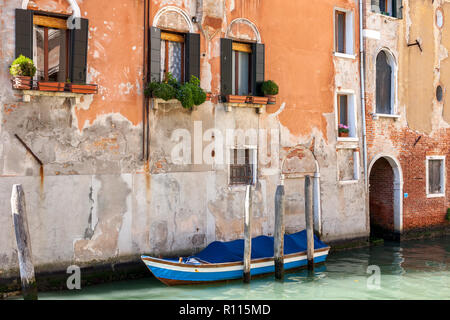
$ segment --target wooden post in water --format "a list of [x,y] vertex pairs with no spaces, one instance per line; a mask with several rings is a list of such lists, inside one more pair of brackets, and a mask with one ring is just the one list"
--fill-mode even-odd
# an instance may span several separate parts
[[284,275],[284,240],[285,226],[284,222],[285,208],[284,198],[285,200],[285,192],[283,182],[281,179],[281,184],[277,186],[275,197],[275,220],[274,243],[274,254],[275,276],[276,279],[283,279]]
[[250,274],[251,266],[251,230],[252,208],[252,189],[251,185],[247,185],[245,198],[244,219],[244,278],[244,283],[250,283],[251,277],[251,272]]
[[308,270],[314,270],[314,232],[313,221],[312,202],[311,183],[311,179],[308,174],[305,178],[305,218],[306,222],[307,242],[307,250]]
[[11,204],[12,215],[15,232],[18,251],[18,256],[22,289],[22,293],[24,300],[37,300],[38,296],[34,268],[32,260],[31,241],[29,233],[26,210],[25,197],[22,186],[19,184],[15,184],[12,189]]

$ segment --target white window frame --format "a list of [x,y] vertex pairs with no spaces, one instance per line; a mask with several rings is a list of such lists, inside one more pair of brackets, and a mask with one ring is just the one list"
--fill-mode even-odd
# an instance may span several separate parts
[[[354,150],[353,153],[353,179],[349,180],[340,180],[339,177],[339,172],[340,168],[339,165],[339,161],[337,161],[337,172],[336,174],[339,185],[354,184],[359,182],[360,178],[360,174],[359,151]],[[341,149],[350,149],[348,148],[338,148]]]
[[[333,13],[333,27],[334,39],[333,37],[334,42],[333,46],[334,50],[334,56],[344,58],[352,59],[356,59],[355,48],[354,14],[352,10],[344,9],[343,8],[335,7]],[[337,52],[336,43],[336,36],[337,38],[336,29],[336,11],[345,13],[345,53]]]
[[[357,112],[356,103],[357,105],[355,90],[335,90],[334,105],[335,113],[336,133],[337,141],[352,141],[354,142],[359,140],[358,135],[358,129]],[[348,121],[349,125],[349,137],[339,137],[338,126],[339,128],[339,120],[338,99],[338,95],[348,95],[347,102],[348,103],[347,108],[348,108],[347,113],[349,117]]]
[[[430,198],[445,197],[446,193],[446,156],[426,156],[425,171],[426,169],[426,192],[427,198]],[[441,183],[441,190],[442,192],[438,194],[429,193],[429,161],[432,160],[439,160],[442,162],[441,167],[440,181]]]
[[[398,87],[397,83],[398,75],[398,69],[395,56],[393,55],[391,51],[386,48],[382,48],[378,50],[374,58],[374,62],[375,64],[374,69],[375,71],[373,76],[374,78],[375,87],[374,98],[373,111],[372,115],[375,120],[379,118],[392,118],[397,120],[400,116],[398,113]],[[381,51],[384,51],[388,59],[388,64],[392,67],[391,82],[391,113],[387,114],[377,113],[376,104],[376,75],[377,67],[376,62],[378,55]]]
[[246,185],[232,185],[231,182],[230,176],[231,172],[230,167],[231,167],[230,158],[231,152],[232,150],[241,149],[249,149],[251,153],[251,155],[249,155],[253,158],[253,162],[251,165],[253,166],[252,170],[253,174],[252,181],[252,185],[256,185],[257,180],[258,160],[258,146],[254,145],[244,145],[242,146],[232,146],[228,148],[227,149],[227,153],[226,157],[227,161],[227,175],[228,187],[231,189],[240,189],[244,190],[246,187]]

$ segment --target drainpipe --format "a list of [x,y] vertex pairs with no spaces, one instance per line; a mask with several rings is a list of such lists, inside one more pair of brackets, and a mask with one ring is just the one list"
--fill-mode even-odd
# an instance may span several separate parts
[[366,120],[365,115],[366,117],[365,98],[365,58],[363,36],[363,23],[364,15],[363,0],[359,0],[359,22],[360,28],[359,26],[360,42],[360,70],[361,92],[361,101],[362,123],[363,150],[363,157],[364,177],[366,192],[368,187],[367,166],[367,152],[366,129]]
[[68,0],[68,1],[70,4],[72,8],[73,12],[73,17],[77,18],[81,18],[81,14],[80,9],[76,1],[77,0]]

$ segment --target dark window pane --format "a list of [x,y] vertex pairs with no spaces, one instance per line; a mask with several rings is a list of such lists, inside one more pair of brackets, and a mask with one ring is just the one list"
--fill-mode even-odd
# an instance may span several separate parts
[[337,52],[341,53],[345,53],[345,13],[340,12],[336,12],[336,25],[337,23],[336,30],[336,35],[337,39],[336,43],[337,49],[336,47]]
[[339,124],[342,124],[348,126],[348,96],[346,95],[340,95],[338,96],[339,102]]
[[428,167],[429,165],[429,193],[434,194],[441,193],[441,169],[442,161],[440,160],[429,160]]
[[376,113],[385,114],[391,114],[392,110],[391,105],[391,99],[392,91],[391,93],[392,72],[392,68],[388,63],[386,54],[383,50],[377,55],[376,66]]

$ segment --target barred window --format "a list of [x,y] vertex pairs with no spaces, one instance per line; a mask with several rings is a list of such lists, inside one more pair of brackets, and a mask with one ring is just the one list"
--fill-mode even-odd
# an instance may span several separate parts
[[230,185],[246,185],[255,183],[256,169],[255,157],[254,157],[256,150],[250,149],[230,149]]

